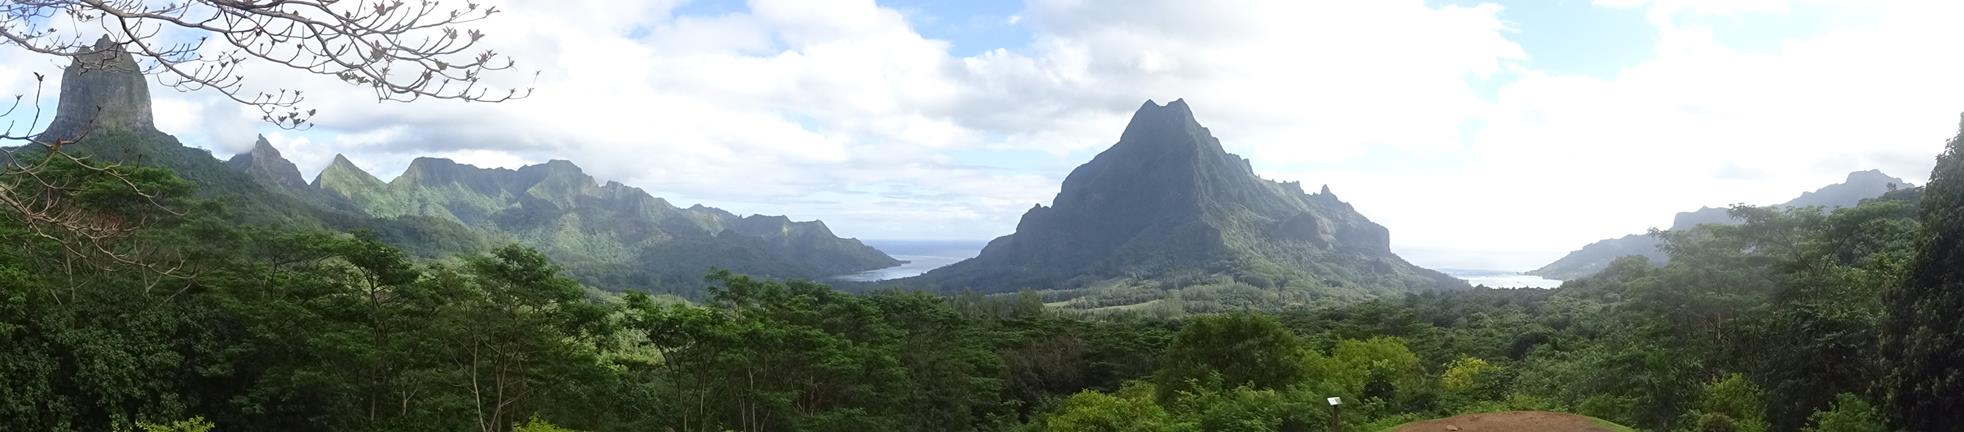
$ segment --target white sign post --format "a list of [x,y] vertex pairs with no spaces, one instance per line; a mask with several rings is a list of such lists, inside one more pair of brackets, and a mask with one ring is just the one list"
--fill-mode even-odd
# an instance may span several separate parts
[[1341,401],[1340,397],[1329,397],[1327,400],[1333,411],[1331,431],[1342,432],[1342,424],[1340,418],[1341,413],[1340,408]]

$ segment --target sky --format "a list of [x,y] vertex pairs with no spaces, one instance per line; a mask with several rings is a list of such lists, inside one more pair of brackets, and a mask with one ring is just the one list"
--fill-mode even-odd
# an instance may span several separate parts
[[[1964,2],[1847,0],[1209,1],[1154,0],[896,1],[478,0],[509,12],[475,25],[489,35],[479,43],[518,60],[518,70],[487,80],[537,88],[530,98],[493,105],[451,102],[383,103],[334,79],[248,63],[250,84],[307,91],[316,127],[284,132],[214,93],[180,93],[152,84],[159,128],[223,158],[245,150],[262,133],[310,178],[339,153],[386,180],[419,156],[445,157],[483,167],[513,167],[556,159],[571,160],[602,181],[619,180],[676,203],[824,221],[838,235],[868,239],[987,239],[1011,233],[1024,210],[1049,202],[1070,170],[1116,141],[1130,113],[1145,101],[1184,98],[1229,151],[1247,157],[1265,178],[1324,186],[1391,231],[1393,250],[1416,264],[1438,268],[1530,270],[1591,242],[1669,225],[1675,212],[1736,203],[1772,204],[1842,179],[1851,171],[1877,169],[1921,185],[1964,110],[1964,25]],[[31,72],[59,74],[57,63],[0,45],[0,89],[31,92]]]

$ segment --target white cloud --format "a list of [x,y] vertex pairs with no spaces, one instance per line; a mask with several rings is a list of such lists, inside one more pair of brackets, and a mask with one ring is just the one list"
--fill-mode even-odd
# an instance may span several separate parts
[[1374,218],[1394,228],[1394,243],[1416,250],[1457,250],[1459,255],[1435,265],[1462,266],[1485,259],[1478,251],[1554,251],[1510,257],[1498,262],[1506,268],[1530,269],[1595,239],[1640,232],[1646,227],[1669,225],[1673,212],[1733,203],[1772,204],[1841,179],[1851,170],[1880,169],[1918,184],[1925,182],[1935,154],[1955,131],[1956,114],[1964,102],[1964,59],[1943,55],[1964,31],[1942,21],[1963,12],[1954,4],[1896,4],[1879,22],[1836,29],[1810,38],[1789,41],[1772,54],[1738,53],[1714,41],[1711,29],[1671,25],[1662,27],[1666,40],[1677,40],[1651,59],[1606,79],[1527,72],[1501,88],[1492,112],[1480,117],[1487,125],[1471,142],[1470,160],[1436,176],[1341,173],[1357,192],[1344,195]]
[[[1057,110],[1110,112],[1117,107],[1131,108],[1147,97],[1190,99],[1205,122],[1232,147],[1251,149],[1254,157],[1273,162],[1338,159],[1356,155],[1373,146],[1422,149],[1458,146],[1459,121],[1483,109],[1466,79],[1498,73],[1503,64],[1525,57],[1518,46],[1504,38],[1505,28],[1494,6],[1430,8],[1418,1],[1340,2],[1127,2],[1124,7],[1101,2],[1041,1],[1030,4],[1029,24],[1037,33],[1033,53],[992,52],[965,64],[980,86],[971,87],[979,100],[997,99],[1004,110],[1024,110],[1036,116],[1055,118]],[[1067,125],[985,116],[975,126],[1013,136],[1041,148],[1089,149],[1108,145],[1118,127],[1105,123],[1106,139],[1047,143],[1018,136],[1048,134]]]

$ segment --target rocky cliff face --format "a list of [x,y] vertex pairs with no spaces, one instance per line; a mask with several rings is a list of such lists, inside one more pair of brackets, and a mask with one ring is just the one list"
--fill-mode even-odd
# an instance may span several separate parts
[[93,129],[117,128],[139,133],[154,131],[154,127],[148,83],[131,54],[105,36],[83,52],[72,57],[71,64],[64,70],[56,114],[46,134],[56,138],[69,138],[79,136]]
[[1051,207],[1038,205],[1024,214],[1014,233],[991,241],[978,257],[928,273],[911,282],[946,289],[993,291],[1072,288],[1106,278],[1154,279],[1177,274],[1217,274],[1275,285],[1278,280],[1292,281],[1291,285],[1353,288],[1373,292],[1403,292],[1465,286],[1461,281],[1407,263],[1389,251],[1389,231],[1364,217],[1325,188],[1317,194],[1304,194],[1299,184],[1274,182],[1256,176],[1247,160],[1226,152],[1216,138],[1195,120],[1193,112],[1182,99],[1161,106],[1148,100],[1135,114],[1117,143],[1068,175]]

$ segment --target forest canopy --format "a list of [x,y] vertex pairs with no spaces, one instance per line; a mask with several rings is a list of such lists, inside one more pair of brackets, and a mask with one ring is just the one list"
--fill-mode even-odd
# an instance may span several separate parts
[[[1661,268],[1626,259],[1601,275],[1549,290],[1477,289],[1409,295],[1356,303],[1192,316],[1070,312],[1046,308],[1034,293],[938,296],[900,289],[852,295],[815,282],[760,279],[724,271],[708,275],[701,301],[585,290],[540,253],[516,245],[470,255],[421,261],[369,234],[227,224],[221,204],[195,199],[189,186],[167,171],[117,165],[118,176],[163,194],[148,199],[115,193],[118,182],[71,197],[91,211],[111,215],[151,208],[153,198],[184,211],[107,242],[140,242],[139,262],[78,265],[77,256],[12,218],[0,219],[0,280],[0,366],[0,428],[11,430],[110,430],[215,426],[217,430],[1002,430],[1322,430],[1332,423],[1324,398],[1343,397],[1345,430],[1360,430],[1461,413],[1530,409],[1572,412],[1642,429],[1866,430],[1891,416],[1888,389],[1875,385],[1894,373],[1880,351],[1889,294],[1919,251],[1921,189],[1907,189],[1845,210],[1734,208],[1745,225],[1704,227],[1665,237],[1673,260]],[[165,257],[196,277],[163,277],[140,267]],[[54,171],[81,185],[103,173],[75,168]]]

